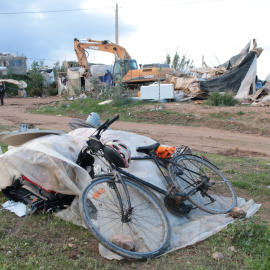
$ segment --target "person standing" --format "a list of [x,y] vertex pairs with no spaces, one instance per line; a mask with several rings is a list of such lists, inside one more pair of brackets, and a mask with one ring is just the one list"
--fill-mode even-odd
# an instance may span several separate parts
[[1,101],[1,105],[4,105],[4,101],[5,91],[5,86],[4,82],[0,81],[0,93]]

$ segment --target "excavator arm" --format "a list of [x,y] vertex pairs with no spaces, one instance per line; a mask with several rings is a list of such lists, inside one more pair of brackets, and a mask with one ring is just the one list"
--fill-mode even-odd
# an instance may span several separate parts
[[89,78],[90,72],[90,70],[85,49],[89,49],[93,50],[100,51],[108,52],[114,54],[116,59],[131,59],[131,57],[127,51],[126,50],[126,49],[119,45],[113,43],[107,40],[102,41],[89,39],[83,42],[75,38],[74,41],[74,47],[79,64],[79,65],[84,67],[85,71],[85,76]]
[[115,61],[113,69],[113,75],[114,83],[118,83],[120,80],[125,83],[132,85],[132,84],[137,85],[157,81],[158,79],[165,80],[167,74],[173,73],[174,69],[170,68],[163,68],[161,69],[154,67],[142,69],[138,69],[136,60],[132,59],[126,50],[126,49],[119,45],[113,43],[107,40],[102,41],[89,39],[85,40],[79,40],[75,38],[74,41],[74,47],[77,57],[80,66],[84,66],[85,72],[84,77],[89,78],[90,74],[90,70],[86,54],[86,49],[108,52],[115,55]]

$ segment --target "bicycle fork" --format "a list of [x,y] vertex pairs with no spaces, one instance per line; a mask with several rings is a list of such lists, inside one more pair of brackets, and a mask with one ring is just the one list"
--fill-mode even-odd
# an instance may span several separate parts
[[118,182],[122,184],[126,198],[127,202],[127,206],[126,209],[124,209],[123,200],[116,185],[115,184],[115,189],[114,187],[118,199],[121,211],[121,221],[124,223],[130,222],[131,220],[131,219],[133,208],[131,205],[131,203],[129,193],[125,182],[122,177],[122,176],[118,171],[114,170],[113,171],[114,179],[116,183]]

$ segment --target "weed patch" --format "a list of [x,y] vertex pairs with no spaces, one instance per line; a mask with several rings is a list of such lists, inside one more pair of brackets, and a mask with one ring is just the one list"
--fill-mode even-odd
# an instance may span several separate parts
[[208,100],[207,100],[202,104],[213,106],[234,106],[239,102],[233,97],[235,96],[231,93],[230,92],[222,94],[218,92],[214,92],[209,95]]
[[259,219],[254,216],[246,221],[239,221],[228,225],[227,231],[231,241],[237,248],[244,252],[248,256],[244,256],[244,260],[245,264],[253,269],[258,269],[265,270],[270,269],[270,247],[269,243],[270,235],[270,226],[266,222]]
[[237,115],[244,115],[244,112],[243,111],[239,111],[238,110]]

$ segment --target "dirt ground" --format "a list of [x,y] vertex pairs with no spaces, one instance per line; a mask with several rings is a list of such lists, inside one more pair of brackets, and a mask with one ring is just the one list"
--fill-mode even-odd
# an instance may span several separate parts
[[[246,116],[250,113],[258,115],[265,120],[258,123],[263,128],[267,131],[263,133],[252,133],[241,130],[241,126],[233,131],[221,129],[219,127],[212,124],[208,126],[207,121],[205,127],[178,126],[170,123],[166,125],[150,124],[118,121],[112,125],[113,129],[128,131],[147,136],[163,144],[176,146],[187,145],[193,150],[212,153],[220,153],[228,155],[233,155],[259,157],[270,160],[270,135],[266,123],[270,122],[270,107],[240,107],[204,108],[199,105],[179,103],[166,103],[166,109],[177,111],[181,110],[196,116],[198,114],[229,113],[242,111]],[[69,132],[68,122],[72,119],[70,117],[62,116],[41,115],[28,113],[26,110],[30,108],[36,108],[62,99],[58,97],[50,97],[46,98],[5,98],[5,105],[0,107],[1,125],[9,126],[16,130],[20,123],[30,123],[41,129],[49,129]],[[258,126],[257,120],[253,118],[246,124],[252,127]]]

